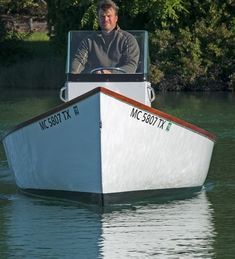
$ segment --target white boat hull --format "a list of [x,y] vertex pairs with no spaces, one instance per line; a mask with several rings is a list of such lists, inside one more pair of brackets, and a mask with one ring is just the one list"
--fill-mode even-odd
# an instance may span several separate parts
[[[3,141],[9,164],[14,174],[17,186],[22,190],[41,193],[42,191],[87,194],[93,197],[98,196],[102,203],[106,203],[105,196],[134,192],[151,192],[155,190],[167,190],[185,188],[201,187],[205,181],[208,172],[214,144],[214,136],[207,132],[197,127],[104,88],[98,88],[88,93],[18,126],[4,136]],[[107,202],[111,201],[107,197]]]

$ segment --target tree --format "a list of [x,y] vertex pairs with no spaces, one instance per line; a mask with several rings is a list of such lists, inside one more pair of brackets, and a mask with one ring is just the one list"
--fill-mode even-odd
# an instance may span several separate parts
[[0,0],[0,47],[1,51],[0,53],[1,63],[8,64],[18,59],[26,58],[29,54],[30,51],[23,47],[22,41],[30,34],[21,32],[21,33],[17,31],[14,25],[16,20],[15,17],[19,18],[24,15],[32,16],[36,15],[37,17],[44,16],[44,18],[47,13],[47,6],[45,0],[20,0],[16,1],[12,0]]
[[46,2],[43,0],[16,0],[18,1],[10,0],[0,0],[0,6],[1,6],[0,10],[0,14],[4,14],[15,15],[15,14],[20,15],[29,15],[38,16],[45,15],[46,11]]
[[[213,0],[151,0],[147,1],[143,0],[134,0],[130,1],[116,0],[116,2],[120,8],[119,15],[119,23],[122,29],[144,29],[149,31],[150,35],[150,48],[152,79],[156,84],[159,89],[188,89],[215,88],[216,85],[220,84],[220,88],[227,88],[234,84],[234,69],[235,19],[233,13],[234,4],[232,0],[225,0],[221,1]],[[31,13],[47,2],[48,11],[47,16],[51,38],[58,49],[64,51],[67,40],[67,34],[69,30],[84,30],[97,29],[98,25],[96,13],[97,0],[20,0],[16,1],[12,0],[0,0],[0,12],[15,13]],[[6,32],[0,21],[0,33],[4,38],[8,37]]]
[[163,72],[164,76],[159,85],[160,88],[172,88],[172,84],[178,88],[203,89],[207,88],[218,89],[227,88],[232,84],[234,67],[234,30],[235,20],[233,16],[232,1],[229,0],[221,2],[210,0],[195,0],[187,2],[185,7],[187,11],[181,13],[181,17],[174,26],[166,29],[158,29],[153,32],[152,39],[152,47],[155,51],[151,53],[153,65],[159,70]]

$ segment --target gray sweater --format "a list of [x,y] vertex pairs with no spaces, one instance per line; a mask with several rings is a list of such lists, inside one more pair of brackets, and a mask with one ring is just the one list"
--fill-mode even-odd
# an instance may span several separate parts
[[107,34],[101,31],[92,33],[92,34],[81,42],[75,54],[74,58],[72,62],[72,69],[71,73],[77,74],[80,73],[90,73],[91,69],[102,67],[117,67],[123,69],[126,73],[130,74],[135,73],[138,65],[139,59],[139,47],[137,41],[133,35],[118,28]]

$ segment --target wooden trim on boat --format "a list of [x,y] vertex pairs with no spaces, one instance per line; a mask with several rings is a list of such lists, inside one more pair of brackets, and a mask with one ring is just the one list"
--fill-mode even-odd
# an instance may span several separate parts
[[34,117],[21,123],[10,129],[6,131],[2,134],[1,139],[2,140],[7,136],[12,133],[35,122],[43,119],[49,116],[66,108],[70,106],[95,94],[99,92],[100,90],[100,88],[96,88],[84,94],[69,101],[65,103],[63,103],[53,108],[48,111]]
[[100,92],[110,96],[123,102],[125,102],[134,106],[138,108],[159,116],[165,119],[175,123],[181,126],[189,129],[214,141],[216,140],[216,136],[213,134],[199,127],[180,119],[161,111],[153,108],[134,100],[103,87],[98,87],[88,92],[65,103],[63,103],[48,111],[32,118],[24,122],[19,124],[11,129],[7,131],[1,136],[1,140],[2,140],[7,136],[13,132],[18,130],[39,120],[41,120],[55,113],[68,107],[97,93]]
[[197,126],[178,118],[161,111],[151,107],[145,105],[141,103],[127,97],[119,94],[108,89],[104,88],[101,87],[100,90],[102,92],[105,94],[106,94],[115,98],[128,103],[140,109],[147,111],[151,113],[159,116],[165,119],[175,123],[186,128],[190,129],[195,132],[205,136],[214,141],[216,140],[216,136],[214,134],[207,131]]

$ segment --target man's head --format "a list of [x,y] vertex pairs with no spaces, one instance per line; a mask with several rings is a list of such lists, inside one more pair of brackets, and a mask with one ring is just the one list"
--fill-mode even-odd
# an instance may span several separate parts
[[110,32],[116,27],[118,19],[118,6],[111,0],[104,0],[99,3],[97,10],[99,22],[101,29],[108,33]]

